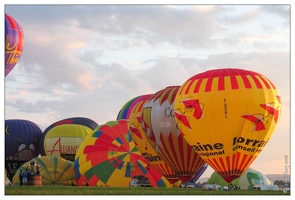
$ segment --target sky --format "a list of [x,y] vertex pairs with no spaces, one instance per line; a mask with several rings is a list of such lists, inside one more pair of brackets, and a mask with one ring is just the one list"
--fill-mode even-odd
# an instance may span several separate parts
[[[71,117],[88,117],[100,125],[116,119],[118,113],[123,105],[132,98],[146,94],[152,94],[168,86],[181,85],[189,78],[198,73],[212,69],[229,68],[240,68],[257,72],[269,78],[276,86],[281,96],[282,104],[281,118],[271,139],[250,167],[266,174],[284,174],[286,165],[290,165],[291,151],[291,121],[290,117],[291,105],[291,9],[290,2],[286,4],[261,5],[251,4],[202,4],[198,4],[121,5],[112,4],[106,5],[29,5],[19,4],[3,5],[3,12],[13,16],[23,27],[25,40],[22,56],[14,68],[4,79],[4,119],[25,119],[36,123],[43,130],[56,121]],[[209,166],[202,177],[210,177],[214,170]]]

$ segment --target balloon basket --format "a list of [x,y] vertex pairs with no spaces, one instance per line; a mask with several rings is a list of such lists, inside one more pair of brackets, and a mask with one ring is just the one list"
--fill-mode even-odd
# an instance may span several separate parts
[[28,178],[28,185],[31,186],[42,186],[42,176],[40,175],[29,175]]

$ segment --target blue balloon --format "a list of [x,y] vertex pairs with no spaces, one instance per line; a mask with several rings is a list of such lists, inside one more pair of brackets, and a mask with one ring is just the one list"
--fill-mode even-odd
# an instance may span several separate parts
[[[10,175],[13,175],[21,165],[34,158],[38,156],[40,152],[39,145],[40,140],[42,135],[42,131],[38,125],[32,121],[20,119],[9,119],[5,121],[5,167],[7,171]],[[12,178],[12,176],[8,178]]]
[[206,162],[197,172],[188,182],[192,183],[196,183],[197,180],[202,176],[206,169],[207,169],[208,165]]

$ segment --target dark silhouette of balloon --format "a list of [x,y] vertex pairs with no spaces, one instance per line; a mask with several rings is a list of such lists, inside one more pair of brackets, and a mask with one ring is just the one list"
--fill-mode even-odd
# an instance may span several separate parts
[[38,148],[42,133],[42,131],[39,126],[35,123],[31,121],[22,119],[6,119],[5,122],[5,168],[11,175],[15,174],[16,170],[24,163],[38,156],[39,154],[39,150]]
[[5,78],[15,66],[19,60],[21,56],[23,51],[24,41],[24,33],[22,27],[14,18],[7,14],[5,14]]
[[270,139],[277,125],[280,116],[281,108],[281,102],[279,94],[274,84],[264,76],[256,72],[240,69],[235,69],[230,68],[222,69],[210,70],[196,75],[188,79],[181,87],[178,91],[174,104],[175,116],[179,129],[182,133],[185,139],[206,162],[229,183],[243,174],[258,156]]

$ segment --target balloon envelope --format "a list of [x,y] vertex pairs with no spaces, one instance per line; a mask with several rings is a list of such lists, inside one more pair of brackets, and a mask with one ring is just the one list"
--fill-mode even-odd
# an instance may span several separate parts
[[236,178],[240,177],[241,175],[257,157],[272,136],[273,132],[277,125],[281,111],[280,97],[277,90],[272,82],[264,76],[258,73],[246,70],[238,69],[218,69],[204,72],[196,75],[187,80],[181,87],[178,92],[174,103],[175,116],[179,129],[182,133],[185,139],[206,162],[229,183]]
[[74,161],[75,161],[75,155],[80,145],[86,136],[93,131],[92,129],[82,125],[74,124],[61,124],[63,125],[56,126],[52,128],[44,135],[44,139],[43,142],[45,155],[50,156],[62,157],[63,158],[67,160]]
[[5,14],[5,77],[7,76],[17,63],[19,60],[22,54],[24,42],[24,35],[22,27],[14,18],[7,14]]
[[91,186],[128,187],[133,176],[137,176],[142,175],[149,178],[152,187],[170,187],[168,181],[157,171],[151,166],[149,166],[149,162],[142,156],[133,142],[128,129],[128,122],[124,119],[120,119],[122,120],[110,121],[105,124],[100,126],[91,134],[87,136],[81,144],[76,156],[75,163],[75,174],[78,185],[83,185],[83,183],[87,183]]
[[[241,188],[243,190],[251,190],[254,185],[257,184],[269,185],[273,185],[273,184],[265,175],[258,171],[254,169],[249,167],[242,176],[232,181],[231,184]],[[228,186],[228,184],[215,170],[210,177],[207,182],[209,184],[213,184],[213,182],[223,187],[226,186]]]
[[130,133],[133,140],[133,141],[141,153],[150,163],[153,166],[172,184],[178,181],[180,179],[176,175],[175,173],[170,167],[158,154],[149,143],[147,140],[146,136],[143,129],[141,125],[142,123],[142,110],[144,105],[152,96],[152,94],[147,94],[149,95],[144,95],[138,98],[135,105],[133,107],[131,113],[130,111],[129,121],[128,121]]
[[183,137],[177,127],[176,121],[174,117],[174,103],[175,97],[180,86],[170,86],[155,93],[144,105],[142,113],[143,117],[143,122],[142,126],[145,132],[147,139],[150,144],[154,149],[160,156],[171,168],[183,183],[187,182],[190,179],[206,164],[203,160],[194,150],[189,144]]
[[142,96],[139,96],[135,97],[130,100],[123,105],[118,114],[116,120],[123,119],[129,119],[131,112],[133,108],[141,97]]
[[[56,122],[47,127],[43,132],[41,141],[44,141],[45,136],[47,135],[48,131],[57,126],[62,125],[69,124],[73,124],[85,126],[93,130],[99,125],[93,120],[88,118],[82,117],[71,117],[69,118],[63,119]],[[43,156],[48,154],[45,153],[44,146],[44,142],[40,142],[40,154]],[[73,158],[72,160],[74,161]]]
[[13,175],[20,166],[24,163],[39,155],[39,150],[38,148],[42,133],[42,131],[39,126],[35,123],[31,121],[22,119],[6,119],[5,122],[5,167],[8,172]]
[[206,162],[196,173],[188,182],[192,183],[196,183],[206,170],[208,168],[208,164]]
[[42,177],[42,186],[51,186],[53,185],[60,186],[58,185],[65,186],[77,185],[75,178],[74,171],[74,163],[70,161],[64,159],[60,157],[50,156],[40,156],[42,157],[35,158],[27,162],[20,167],[17,171],[13,178],[13,185],[19,185],[19,176],[20,170],[25,171],[28,166],[30,170],[31,168],[29,164],[32,160],[33,161],[38,165],[40,166],[40,174]]

